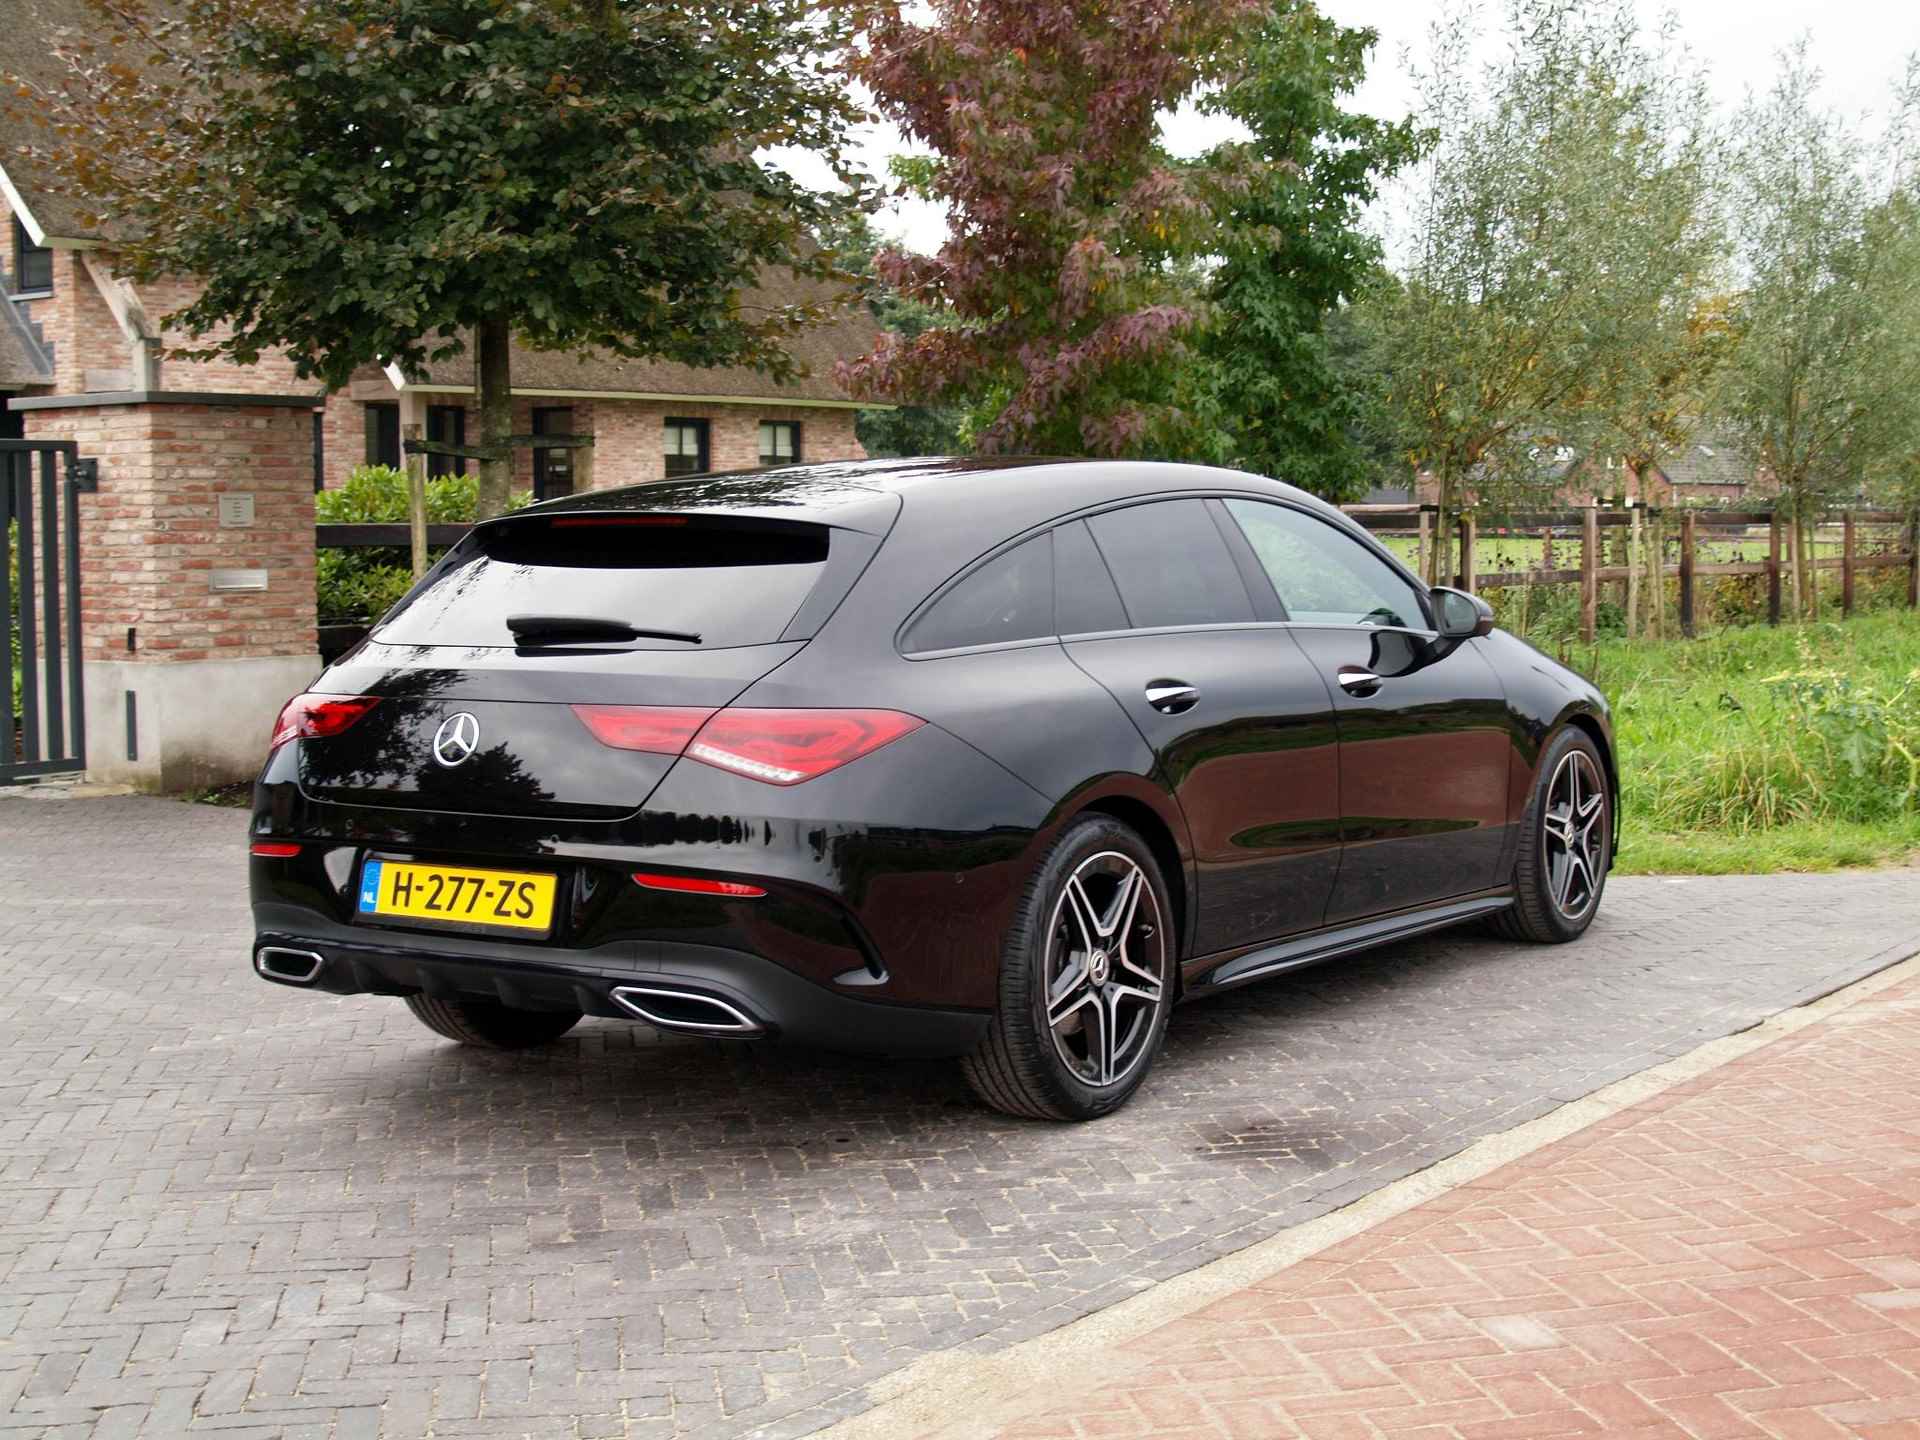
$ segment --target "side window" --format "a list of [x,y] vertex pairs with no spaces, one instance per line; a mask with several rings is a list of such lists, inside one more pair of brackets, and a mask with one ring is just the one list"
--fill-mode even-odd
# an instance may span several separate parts
[[1087,522],[1119,590],[1132,628],[1145,628],[1253,621],[1256,616],[1228,547],[1200,499],[1152,503],[1104,513]]
[[909,629],[904,647],[908,653],[950,649],[1048,637],[1056,633],[1054,621],[1054,561],[1051,534],[1036,537],[976,568],[937,600]]
[[1235,499],[1225,502],[1268,574],[1291,620],[1306,623],[1386,626],[1414,629],[1429,628],[1425,611],[1417,590],[1381,559],[1331,525],[1284,505]]
[[1059,634],[1074,635],[1127,629],[1127,616],[1112,577],[1084,522],[1074,521],[1059,527],[1054,533],[1056,609]]

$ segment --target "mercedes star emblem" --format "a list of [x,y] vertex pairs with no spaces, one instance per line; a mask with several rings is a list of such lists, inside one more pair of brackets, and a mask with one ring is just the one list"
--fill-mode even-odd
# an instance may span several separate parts
[[435,733],[432,745],[434,757],[443,766],[451,767],[460,765],[472,756],[478,748],[480,733],[479,721],[472,713],[458,712],[446,718]]

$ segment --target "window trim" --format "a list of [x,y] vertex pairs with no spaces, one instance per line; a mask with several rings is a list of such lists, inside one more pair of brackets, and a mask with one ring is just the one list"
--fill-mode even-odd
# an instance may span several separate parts
[[[711,421],[700,417],[679,417],[668,415],[662,419],[663,431],[663,476],[668,479],[687,478],[712,474]],[[691,471],[674,472],[666,468],[665,462],[669,454],[664,445],[664,433],[666,429],[678,426],[695,427],[699,437],[698,469]]]
[[[756,442],[759,467],[763,469],[781,468],[804,463],[802,447],[803,439],[803,426],[801,421],[784,419],[776,420],[761,419],[756,421]],[[792,433],[792,453],[790,457],[768,459],[764,453],[758,449],[760,428],[769,427],[790,429]]]
[[[1357,534],[1286,498],[1242,490],[1160,492],[1100,502],[1038,522],[970,560],[910,610],[893,635],[897,655],[912,663],[958,656],[1030,648],[1076,640],[1099,640],[1221,631],[1273,629],[1306,629],[1369,633],[1399,633],[1430,640],[1439,636],[1433,627],[1430,588],[1385,547],[1364,531]],[[1241,546],[1252,547],[1222,502],[1233,498],[1285,506],[1352,540],[1384,562],[1416,591],[1430,628],[1350,624],[1284,618],[1161,627],[1132,627],[1122,630],[1066,633],[936,651],[907,651],[904,640],[915,621],[953,587],[1002,554],[1036,536],[1097,515],[1134,506],[1183,499],[1198,499],[1225,512],[1215,516],[1216,523],[1225,518]],[[1278,606],[1278,596],[1263,567],[1257,567],[1262,580]],[[1234,539],[1223,536],[1231,553],[1235,551]],[[1250,600],[1259,593],[1249,584]],[[1236,569],[1242,563],[1236,552]]]
[[[34,244],[24,224],[18,216],[13,216],[13,229],[11,253],[11,297],[17,299],[44,298],[53,295],[55,278],[52,246]],[[30,254],[43,257],[47,272],[44,284],[28,284],[25,271],[27,258]]]

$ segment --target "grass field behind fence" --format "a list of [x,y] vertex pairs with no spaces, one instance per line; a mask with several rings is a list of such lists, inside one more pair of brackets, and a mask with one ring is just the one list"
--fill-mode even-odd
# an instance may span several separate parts
[[1562,654],[1603,688],[1612,703],[1623,776],[1621,873],[1724,873],[1824,869],[1897,860],[1920,848],[1920,618],[1902,609],[1800,626],[1732,628],[1686,642],[1609,639]]

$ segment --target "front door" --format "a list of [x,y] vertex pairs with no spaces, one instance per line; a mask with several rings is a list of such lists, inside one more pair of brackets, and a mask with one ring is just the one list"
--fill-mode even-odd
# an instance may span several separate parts
[[1473,641],[1442,641],[1431,630],[1426,599],[1412,579],[1345,531],[1303,510],[1276,503],[1238,499],[1227,502],[1285,606],[1292,634],[1313,672],[1329,685],[1338,722],[1342,860],[1325,919],[1332,924],[1485,890],[1499,883],[1498,862],[1507,839],[1509,771],[1512,749],[1504,692],[1496,674]]
[[1112,694],[1140,730],[1187,819],[1198,873],[1192,954],[1207,956],[1320,926],[1339,861],[1338,769],[1332,700],[1294,638],[1244,581],[1221,527],[1230,524],[1215,503],[1194,499],[1150,503],[1107,512],[1056,530],[1060,630],[1069,655]]

